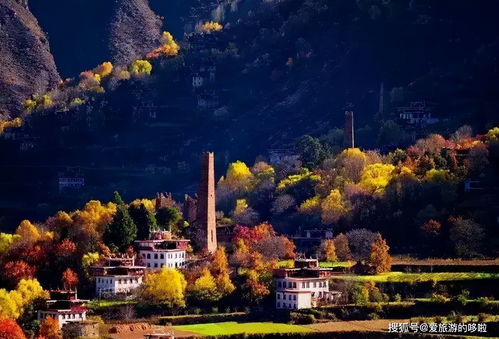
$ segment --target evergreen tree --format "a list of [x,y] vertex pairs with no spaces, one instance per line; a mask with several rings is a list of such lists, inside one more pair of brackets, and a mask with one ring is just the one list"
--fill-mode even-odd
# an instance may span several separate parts
[[116,212],[114,216],[112,221],[108,225],[106,231],[104,235],[104,240],[108,245],[113,244],[117,247],[122,251],[126,250],[129,245],[136,239],[137,235],[137,227],[130,215],[126,206],[123,204],[117,206]]
[[181,219],[181,215],[180,211],[176,208],[172,207],[165,207],[167,208],[162,208],[158,210],[156,217],[157,221],[157,223],[161,229],[166,229],[164,230],[172,231],[173,226],[175,226]]
[[117,205],[123,205],[125,204],[121,196],[118,191],[114,191],[113,196],[112,202],[116,204]]
[[129,209],[129,213],[137,227],[137,239],[147,239],[151,231],[157,231],[158,227],[155,215],[148,210],[147,209],[144,204],[140,204],[139,206],[135,205],[130,205]]

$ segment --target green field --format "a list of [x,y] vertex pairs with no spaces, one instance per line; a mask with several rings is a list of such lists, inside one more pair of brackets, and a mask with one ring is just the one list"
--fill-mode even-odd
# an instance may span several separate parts
[[138,301],[130,300],[102,300],[94,299],[96,300],[91,300],[87,305],[89,308],[94,309],[110,307],[117,306],[121,306],[131,304],[136,304],[137,302]]
[[[339,262],[321,262],[319,263],[320,267],[328,268],[337,267],[350,267],[352,266],[356,263],[352,261],[343,261]],[[282,260],[278,262],[278,266],[284,268],[292,268],[294,264],[294,260]]]
[[428,273],[413,273],[391,272],[377,275],[344,275],[334,276],[333,279],[343,280],[358,281],[388,282],[416,282],[439,281],[475,280],[490,279],[499,279],[499,273],[469,272],[450,272]]
[[291,325],[282,323],[262,322],[241,323],[233,322],[223,322],[219,323],[211,323],[203,324],[185,325],[173,326],[174,329],[198,333],[202,335],[228,335],[242,333],[246,333],[250,334],[257,333],[292,333],[311,332],[314,330],[298,325]]

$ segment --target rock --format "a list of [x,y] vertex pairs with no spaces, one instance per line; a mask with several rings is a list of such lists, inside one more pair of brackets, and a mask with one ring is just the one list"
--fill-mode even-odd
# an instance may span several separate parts
[[60,80],[47,38],[38,24],[37,20],[27,8],[27,2],[20,0],[1,0],[0,6],[0,119],[12,118],[18,116],[22,113],[22,103],[34,93],[43,93],[55,87]]
[[110,36],[110,41],[111,61],[116,64],[121,65],[128,64],[134,60],[142,57],[153,49],[159,46],[161,37],[162,23],[161,19],[150,9],[148,0],[120,0],[115,2],[114,15],[111,23]]

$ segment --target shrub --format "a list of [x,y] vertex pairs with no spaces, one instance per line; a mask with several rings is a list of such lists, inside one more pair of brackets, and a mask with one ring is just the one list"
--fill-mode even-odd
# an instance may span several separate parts
[[380,317],[377,313],[373,312],[371,313],[369,313],[368,316],[369,320],[376,320],[380,319]]
[[478,316],[478,322],[482,323],[484,322],[488,322],[493,320],[493,316],[490,314],[483,313],[479,313]]
[[400,294],[398,293],[393,296],[393,301],[396,302],[401,302],[402,299]]
[[292,322],[295,324],[312,324],[316,322],[316,319],[314,315],[312,314],[303,314],[295,312],[293,312],[290,314]]

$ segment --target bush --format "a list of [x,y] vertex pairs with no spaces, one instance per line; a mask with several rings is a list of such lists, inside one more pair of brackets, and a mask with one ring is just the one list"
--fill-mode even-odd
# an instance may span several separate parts
[[478,322],[482,323],[484,322],[488,322],[493,320],[493,316],[489,314],[483,313],[479,313],[478,316]]
[[316,317],[312,314],[305,314],[294,312],[293,312],[290,314],[291,320],[294,324],[312,324],[316,322]]
[[369,313],[368,316],[369,320],[376,320],[380,319],[380,317],[377,313],[373,312],[371,313]]
[[398,293],[393,296],[393,301],[396,302],[401,302],[402,300],[402,298],[400,294]]

